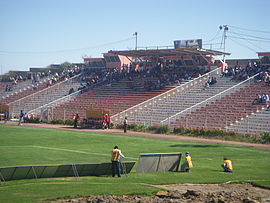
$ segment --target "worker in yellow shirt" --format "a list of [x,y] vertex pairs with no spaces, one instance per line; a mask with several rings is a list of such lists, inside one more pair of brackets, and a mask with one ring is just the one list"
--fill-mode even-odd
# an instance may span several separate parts
[[112,151],[111,156],[112,154],[111,158],[112,164],[112,177],[116,176],[115,175],[115,171],[117,173],[118,177],[121,177],[121,164],[120,159],[121,157],[125,157],[121,152],[121,150],[117,148],[119,147],[117,146],[116,145]]
[[185,162],[182,164],[181,169],[182,172],[190,172],[190,170],[193,166],[190,154],[189,152],[186,152]]
[[221,166],[224,170],[224,172],[233,172],[233,169],[231,160],[227,159],[229,158],[224,157],[224,161],[222,165]]

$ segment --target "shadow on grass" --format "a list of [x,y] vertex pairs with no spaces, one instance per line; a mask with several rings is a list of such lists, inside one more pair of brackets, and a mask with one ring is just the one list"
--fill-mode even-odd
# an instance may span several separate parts
[[73,129],[80,130],[87,129],[91,129],[89,128],[81,128],[79,127],[75,128],[72,126],[64,126],[60,128],[65,129]]
[[200,148],[215,147],[225,147],[221,145],[214,145],[216,144],[211,145],[207,144],[203,145],[202,143],[202,145],[188,144],[175,144],[177,145],[172,145],[169,147],[191,147]]
[[[212,172],[222,173],[223,174],[226,173],[222,169],[219,170],[218,169],[213,169],[209,171],[212,171]],[[221,168],[221,167],[220,167]]]

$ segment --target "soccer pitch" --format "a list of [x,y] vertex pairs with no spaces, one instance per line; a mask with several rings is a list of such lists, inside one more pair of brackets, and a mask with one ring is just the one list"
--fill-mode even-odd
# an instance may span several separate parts
[[[136,173],[136,164],[131,173],[120,178],[114,178],[107,176],[97,177],[93,176],[76,178],[71,177],[67,178],[58,178],[22,180],[1,182],[0,189],[0,202],[34,202],[68,196],[72,197],[102,194],[112,194],[116,195],[129,194],[151,195],[159,189],[150,185],[159,184],[188,183],[214,183],[237,182],[250,182],[259,185],[270,187],[270,151],[247,147],[242,147],[227,145],[204,144],[171,140],[165,140],[109,134],[49,129],[35,128],[15,126],[0,125],[0,167],[31,165],[48,165],[92,163],[110,162],[111,150],[117,144],[126,157],[123,161],[137,161],[140,153],[149,153],[190,152],[192,157],[194,167],[190,173],[169,172],[149,173]],[[223,173],[220,166],[223,161],[224,155],[232,160],[234,169],[234,173],[230,174]]]

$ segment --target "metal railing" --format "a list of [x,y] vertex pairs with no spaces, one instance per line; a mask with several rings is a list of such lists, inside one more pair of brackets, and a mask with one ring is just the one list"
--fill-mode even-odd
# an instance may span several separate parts
[[[63,103],[68,101],[77,96],[81,94],[81,90],[79,90],[71,94],[65,96],[49,103],[32,110],[26,113],[29,115],[32,114],[39,115],[40,120],[43,121],[47,122],[53,119],[53,115],[49,116],[49,109],[51,109],[56,106]],[[48,113],[45,113],[46,112]],[[65,118],[64,119],[65,121]]]
[[82,74],[78,74],[66,80],[60,82],[47,88],[41,90],[32,94],[26,96],[13,102],[8,103],[9,107],[9,110],[11,117],[14,117],[15,114],[14,109],[16,106],[20,106],[32,100],[33,98],[38,97],[43,95],[48,94],[54,91],[55,89],[60,88],[61,88],[61,85],[65,83],[70,83],[79,77]]
[[[19,83],[15,86],[12,87],[15,87],[11,92],[2,92],[2,94],[1,99],[3,100],[7,98],[11,97],[29,89],[33,88],[34,84],[30,83],[30,80],[27,80],[27,83],[23,85]],[[37,83],[35,83],[40,85],[44,83],[48,80],[49,77],[45,78],[43,78]],[[16,88],[17,86],[21,86],[21,85],[24,87]],[[5,94],[3,97],[3,93]]]
[[170,126],[171,124],[171,122],[175,122],[176,120],[181,118],[188,114],[192,113],[193,112],[197,109],[205,106],[209,103],[217,100],[222,98],[222,97],[226,96],[251,83],[251,80],[258,75],[260,74],[258,72],[257,74],[235,85],[213,96],[207,99],[192,106],[176,114],[165,119],[160,122],[162,125],[166,125]]
[[125,117],[144,110],[145,109],[150,107],[150,108],[156,105],[165,101],[173,94],[179,93],[184,91],[189,88],[192,87],[197,86],[195,85],[200,84],[204,81],[208,80],[208,78],[213,76],[220,75],[222,71],[218,68],[215,69],[188,82],[183,84],[163,93],[143,102],[136,105],[117,114],[112,116],[111,118],[112,122],[116,123],[117,124],[121,123],[124,118]]
[[248,134],[257,134],[261,132],[265,132],[270,131],[266,128],[258,126],[258,125],[263,124],[262,120],[266,123],[267,123],[265,126],[269,126],[268,123],[267,122],[270,122],[270,112],[267,111],[268,104],[265,104],[265,105],[257,107],[256,111],[254,111],[243,117],[237,120],[229,125],[225,127],[226,131],[235,131],[239,132],[239,129],[242,133],[244,132]]

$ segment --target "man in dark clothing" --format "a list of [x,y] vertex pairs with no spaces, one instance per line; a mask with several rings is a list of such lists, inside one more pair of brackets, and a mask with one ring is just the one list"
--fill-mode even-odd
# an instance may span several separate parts
[[127,129],[128,121],[126,116],[123,123],[124,127],[124,133],[128,132],[127,131]]
[[5,111],[4,114],[4,122],[5,124],[8,120],[9,116],[9,112],[7,111]]
[[19,116],[19,121],[18,125],[22,126],[20,125],[22,125],[22,121],[23,123],[24,121],[25,114],[22,109]]

